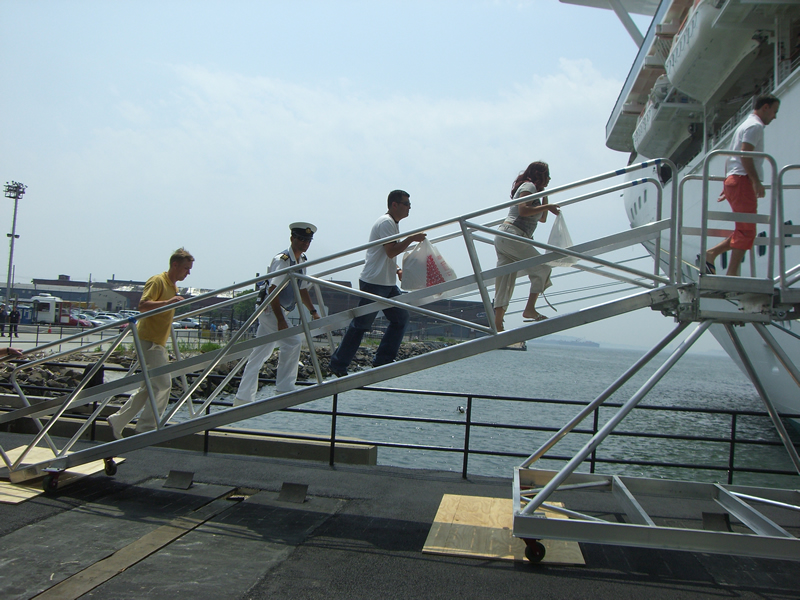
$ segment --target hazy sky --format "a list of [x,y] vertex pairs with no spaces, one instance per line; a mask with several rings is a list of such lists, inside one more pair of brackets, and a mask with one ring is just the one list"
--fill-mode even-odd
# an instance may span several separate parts
[[[29,185],[19,209],[14,261],[16,282],[67,274],[74,279],[143,279],[166,268],[171,250],[184,245],[198,259],[186,285],[215,288],[250,279],[288,244],[288,222],[302,219],[320,226],[308,255],[318,257],[364,243],[389,191],[399,187],[411,193],[413,209],[400,228],[407,230],[506,201],[512,180],[532,159],[549,161],[554,186],[624,166],[628,157],[604,148],[604,127],[637,49],[612,12],[561,4],[555,0],[509,1],[170,1],[2,1],[0,51],[4,88],[0,101],[0,179]],[[566,212],[575,243],[628,227],[620,199],[582,211]],[[594,326],[585,336],[641,345],[642,325]],[[670,326],[658,315],[643,317],[648,340]],[[8,199],[0,217],[10,232],[13,207]],[[481,254],[491,267],[494,249],[486,247]],[[465,257],[451,256],[458,270],[464,271]],[[358,269],[344,276],[355,282]]]

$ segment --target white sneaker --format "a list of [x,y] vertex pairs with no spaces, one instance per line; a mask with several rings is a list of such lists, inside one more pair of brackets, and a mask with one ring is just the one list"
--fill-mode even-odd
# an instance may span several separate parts
[[117,422],[120,417],[116,414],[107,417],[107,421],[112,431],[113,437],[118,440],[123,439],[124,435],[123,436],[124,425],[120,428]]
[[233,403],[233,407],[241,406],[250,403],[250,401],[248,400],[237,397],[235,397]]

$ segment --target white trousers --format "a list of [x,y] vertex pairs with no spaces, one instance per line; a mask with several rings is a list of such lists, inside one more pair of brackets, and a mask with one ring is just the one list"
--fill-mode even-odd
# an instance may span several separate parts
[[[258,386],[258,377],[261,367],[271,355],[277,344],[280,348],[276,382],[276,394],[294,391],[302,342],[302,335],[298,334],[275,342],[271,342],[254,349],[249,356],[237,391],[235,404],[239,405],[254,401]],[[259,325],[256,336],[261,337],[278,331],[277,319],[270,308],[258,317]]]
[[[150,381],[158,410],[158,416],[154,415],[150,403],[146,385],[143,383],[139,389],[123,406],[115,415],[119,422],[117,427],[120,432],[141,410],[142,414],[138,420],[136,428],[137,433],[153,430],[157,428],[157,421],[164,412],[167,406],[172,385],[172,379],[168,374],[155,377],[151,377]],[[165,347],[150,341],[142,340],[142,346],[144,354],[143,359],[148,371],[169,363],[169,355]]]
[[[525,259],[540,256],[538,250],[532,245],[500,236],[496,236],[494,241],[496,250],[498,268]],[[516,271],[497,278],[495,282],[495,295],[494,308],[507,308],[514,291],[517,275]],[[531,285],[530,294],[540,293],[552,285],[550,278],[552,268],[546,264],[526,268],[522,271],[528,275]],[[523,235],[518,229],[507,226],[506,231],[513,234]]]

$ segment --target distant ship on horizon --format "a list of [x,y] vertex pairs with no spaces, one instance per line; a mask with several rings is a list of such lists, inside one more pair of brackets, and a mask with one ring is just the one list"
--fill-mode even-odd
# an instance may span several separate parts
[[578,338],[557,337],[551,336],[547,336],[530,340],[531,343],[538,344],[553,344],[571,346],[589,347],[596,348],[600,347],[600,344],[596,342],[584,339]]

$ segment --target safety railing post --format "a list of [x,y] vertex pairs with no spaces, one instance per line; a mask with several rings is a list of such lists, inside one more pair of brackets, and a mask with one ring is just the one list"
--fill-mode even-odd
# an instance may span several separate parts
[[737,414],[734,412],[731,416],[731,423],[730,434],[729,451],[727,477],[727,482],[729,485],[733,484],[733,477],[735,469],[735,446],[737,426]]
[[[203,450],[204,454],[208,454],[210,445],[210,430],[205,428],[204,433],[204,443]],[[210,414],[210,406],[206,406],[205,411],[206,415]]]
[[[176,332],[174,327],[171,327],[170,331],[170,335],[176,360],[182,360],[182,354],[180,350]],[[183,392],[185,394],[188,388],[188,383],[185,374],[180,374],[180,380]],[[192,418],[195,414],[190,402],[187,407],[189,413]],[[129,326],[133,326],[132,322]]]
[[468,396],[467,400],[465,429],[464,440],[464,446],[462,470],[462,478],[466,480],[468,472],[468,464],[470,448],[470,437],[471,423],[472,403],[473,399],[472,396]]
[[[599,414],[600,406],[595,408],[593,413],[593,417],[592,436],[596,435],[599,429]],[[591,454],[590,459],[590,473],[594,474],[596,470],[597,456],[597,448],[594,448]]]
[[332,398],[331,419],[330,447],[329,454],[329,465],[334,467],[335,459],[336,428],[337,422],[338,400],[338,394],[334,394]]
[[[131,330],[133,335],[134,344],[144,380],[146,390],[148,394],[148,401],[158,429],[162,428],[159,420],[159,413],[149,374],[149,370],[145,360],[144,352],[138,332],[138,328],[131,326]],[[102,340],[102,331],[101,338]]]

